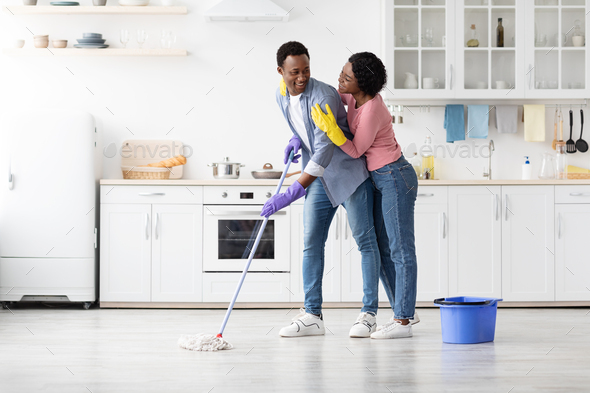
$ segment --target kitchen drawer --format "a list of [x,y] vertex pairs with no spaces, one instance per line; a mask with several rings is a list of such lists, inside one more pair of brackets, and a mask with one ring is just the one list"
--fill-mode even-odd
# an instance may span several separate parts
[[[206,186],[204,190],[204,204],[248,204],[263,205],[274,193],[276,189],[276,186]],[[285,186],[281,189],[283,192],[288,188]]]
[[[290,294],[288,289],[290,273],[248,273],[245,279],[236,302],[290,302]],[[203,302],[230,302],[240,278],[241,273],[203,273]]]
[[440,203],[447,204],[447,193],[448,191],[447,186],[419,186],[418,191],[416,204],[433,204]]
[[561,186],[555,186],[555,203],[564,203],[573,204],[586,203],[590,203],[590,185],[565,185]]
[[100,193],[101,197],[100,203],[115,203],[119,204],[124,203],[165,204],[203,204],[203,186],[151,186],[118,186],[102,185]]

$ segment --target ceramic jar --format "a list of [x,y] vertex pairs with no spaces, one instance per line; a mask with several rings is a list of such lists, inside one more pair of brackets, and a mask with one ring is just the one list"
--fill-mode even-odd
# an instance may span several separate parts
[[418,87],[418,82],[415,74],[408,72],[405,73],[406,77],[404,83],[404,88],[407,89],[417,89]]

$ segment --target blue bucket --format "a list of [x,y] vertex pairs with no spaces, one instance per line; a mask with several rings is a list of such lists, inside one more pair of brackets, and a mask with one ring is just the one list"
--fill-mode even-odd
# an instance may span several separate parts
[[444,343],[461,344],[470,344],[488,342],[494,341],[497,310],[497,302],[503,299],[461,296],[459,297],[453,297],[436,299],[434,302],[436,306],[440,307],[441,315],[441,320],[442,338]]

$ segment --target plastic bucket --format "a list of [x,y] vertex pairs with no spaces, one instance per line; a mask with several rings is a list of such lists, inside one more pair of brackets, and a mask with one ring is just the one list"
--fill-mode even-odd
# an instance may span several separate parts
[[497,302],[503,300],[495,298],[486,298],[463,296],[458,297],[453,297],[436,299],[434,302],[436,306],[440,307],[441,315],[441,322],[442,338],[444,343],[461,344],[470,344],[488,342],[494,341],[497,310]]

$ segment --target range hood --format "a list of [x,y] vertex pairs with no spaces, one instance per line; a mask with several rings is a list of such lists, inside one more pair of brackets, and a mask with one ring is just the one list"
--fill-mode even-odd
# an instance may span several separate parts
[[204,13],[206,21],[214,22],[219,21],[274,21],[287,22],[289,18],[288,12],[269,0],[222,0],[221,2]]

